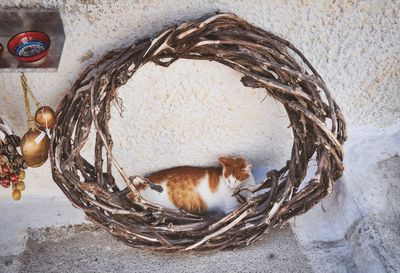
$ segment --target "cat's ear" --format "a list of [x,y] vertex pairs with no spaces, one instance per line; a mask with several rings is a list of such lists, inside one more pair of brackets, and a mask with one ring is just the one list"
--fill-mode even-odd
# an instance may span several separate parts
[[231,161],[231,158],[224,156],[220,156],[218,160],[219,160],[220,163],[224,166],[228,165]]

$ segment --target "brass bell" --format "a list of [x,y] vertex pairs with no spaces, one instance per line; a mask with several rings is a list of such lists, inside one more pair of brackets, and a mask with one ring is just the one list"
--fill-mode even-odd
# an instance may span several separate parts
[[50,129],[54,128],[54,127],[56,123],[56,116],[52,108],[48,106],[42,106],[38,108],[35,114],[35,120],[37,124],[38,125],[43,129],[49,128]]
[[[50,146],[50,140],[46,134],[36,129],[31,128],[23,137],[21,141],[21,150],[23,158],[29,167],[38,167],[45,163],[47,159]],[[41,135],[42,139],[37,138]]]

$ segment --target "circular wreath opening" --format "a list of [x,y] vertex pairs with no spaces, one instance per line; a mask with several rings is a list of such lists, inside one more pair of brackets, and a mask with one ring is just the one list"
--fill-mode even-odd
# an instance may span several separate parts
[[[169,28],[154,38],[141,41],[128,47],[110,51],[83,71],[69,92],[62,100],[57,110],[57,123],[52,133],[50,154],[53,179],[73,204],[84,211],[88,219],[100,225],[121,241],[131,246],[149,250],[169,252],[217,250],[240,248],[258,240],[266,230],[308,210],[331,192],[333,183],[343,174],[343,144],[346,139],[346,130],[343,116],[322,78],[300,51],[289,42],[271,33],[250,24],[234,14],[215,14],[208,18],[185,23]],[[198,215],[168,209],[144,200],[135,188],[136,183],[151,183],[141,176],[128,177],[112,153],[113,144],[109,126],[111,104],[117,97],[117,89],[126,83],[141,66],[149,62],[167,67],[179,58],[216,61],[242,73],[241,82],[247,87],[264,88],[269,95],[285,107],[293,134],[292,156],[281,169],[269,171],[262,182],[249,189],[257,194],[231,213],[223,217]],[[91,130],[95,130],[94,165],[81,154]],[[305,181],[309,163],[313,157],[316,161],[317,169],[311,179]],[[118,188],[113,172],[114,168],[127,185],[124,189]],[[134,202],[127,199],[127,191],[133,196]]]

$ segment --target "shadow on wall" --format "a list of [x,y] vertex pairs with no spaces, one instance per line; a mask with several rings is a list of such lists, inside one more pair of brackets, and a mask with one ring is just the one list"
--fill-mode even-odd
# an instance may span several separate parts
[[335,184],[331,195],[305,214],[295,218],[292,223],[297,236],[302,244],[310,251],[320,250],[325,253],[336,253],[336,261],[330,261],[334,267],[339,259],[345,259],[346,263],[355,267],[361,272],[395,272],[400,266],[398,259],[398,254],[400,250],[399,224],[400,220],[400,206],[398,200],[400,193],[399,181],[400,151],[400,122],[386,129],[367,128],[352,128],[349,132],[349,139],[345,146],[345,173],[342,179]]

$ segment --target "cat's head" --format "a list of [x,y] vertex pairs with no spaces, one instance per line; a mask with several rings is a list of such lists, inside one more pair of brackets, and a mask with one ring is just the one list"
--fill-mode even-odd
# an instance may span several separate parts
[[233,190],[241,186],[243,182],[249,178],[251,174],[251,169],[252,165],[244,159],[239,157],[231,157],[221,156],[218,161],[222,164],[223,170],[223,176],[229,188]]

